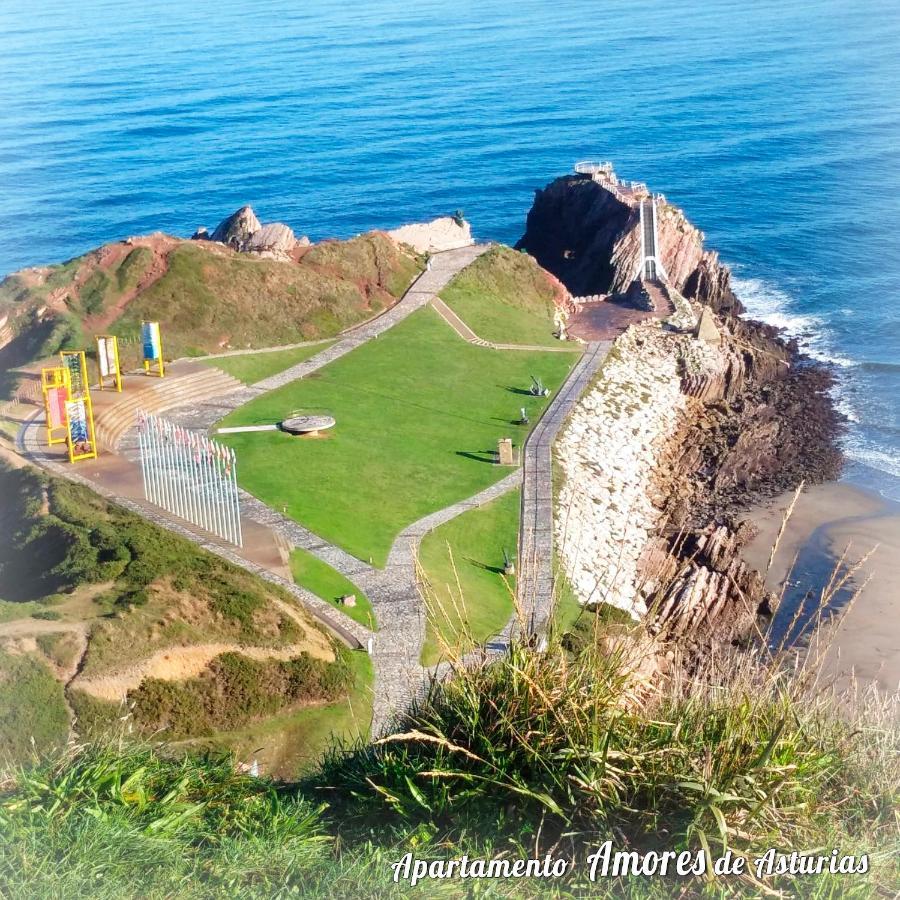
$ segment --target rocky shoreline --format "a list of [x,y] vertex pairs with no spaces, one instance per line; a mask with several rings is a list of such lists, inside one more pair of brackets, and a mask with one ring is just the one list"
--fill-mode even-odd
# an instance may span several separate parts
[[[754,628],[759,615],[770,615],[776,601],[760,574],[743,563],[740,550],[753,532],[741,519],[752,504],[798,485],[833,480],[840,474],[842,460],[837,441],[843,424],[829,393],[833,377],[826,367],[805,358],[771,326],[743,318],[743,308],[732,290],[730,270],[703,246],[703,236],[680,210],[658,197],[659,253],[668,275],[662,294],[690,305],[706,327],[688,333],[660,315],[632,325],[616,342],[614,359],[575,410],[556,446],[563,477],[558,494],[557,544],[565,571],[582,603],[609,602],[647,620],[652,631],[678,636],[697,648],[743,640]],[[615,302],[634,293],[633,276],[641,262],[637,207],[613,185],[576,175],[559,178],[537,194],[519,247],[531,253],[575,295],[602,295]]]

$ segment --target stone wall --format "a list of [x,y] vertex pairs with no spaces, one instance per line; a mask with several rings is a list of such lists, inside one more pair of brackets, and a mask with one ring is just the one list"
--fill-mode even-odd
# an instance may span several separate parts
[[662,502],[656,495],[656,473],[671,440],[677,433],[689,400],[680,388],[687,360],[695,371],[716,363],[716,350],[691,338],[663,331],[655,321],[633,326],[617,340],[597,378],[574,409],[556,444],[556,458],[564,476],[557,495],[555,533],[559,561],[582,604],[608,603],[640,617],[648,611],[641,590],[644,579],[641,562],[646,548],[659,531]]

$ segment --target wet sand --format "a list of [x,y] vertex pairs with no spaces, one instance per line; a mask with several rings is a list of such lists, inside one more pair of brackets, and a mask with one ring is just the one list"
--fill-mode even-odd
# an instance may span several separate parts
[[[766,578],[772,589],[784,593],[782,616],[786,620],[808,589],[818,594],[828,580],[836,560],[844,553],[852,566],[874,548],[872,555],[859,569],[838,605],[858,586],[861,590],[835,632],[833,643],[824,657],[822,679],[840,692],[847,690],[855,679],[861,688],[875,683],[885,692],[896,692],[900,686],[900,505],[847,483],[832,483],[810,487],[800,496]],[[744,556],[750,564],[764,572],[784,513],[794,495],[788,494],[755,508],[747,517],[759,528],[759,533],[745,549]]]

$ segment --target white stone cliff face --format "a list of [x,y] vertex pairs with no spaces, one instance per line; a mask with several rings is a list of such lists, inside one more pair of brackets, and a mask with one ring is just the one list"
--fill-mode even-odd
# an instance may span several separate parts
[[577,404],[555,446],[556,458],[564,476],[556,504],[555,537],[560,563],[582,605],[606,603],[630,612],[636,619],[648,612],[641,592],[643,577],[640,566],[642,554],[657,532],[661,513],[653,503],[655,474],[668,440],[675,435],[689,399],[681,391],[682,374],[687,367],[705,368],[715,363],[716,351],[687,336],[664,332],[656,322],[633,326],[617,340],[596,381]]
[[461,225],[454,217],[441,217],[426,223],[410,224],[388,232],[389,236],[399,243],[407,244],[420,253],[445,251],[470,245],[474,243],[469,223],[463,220]]

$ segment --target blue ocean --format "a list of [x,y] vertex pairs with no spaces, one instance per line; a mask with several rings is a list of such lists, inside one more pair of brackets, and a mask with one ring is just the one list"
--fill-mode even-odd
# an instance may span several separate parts
[[837,398],[848,419],[848,478],[900,499],[900,7],[895,0],[614,0],[370,1],[359,3],[283,0],[136,3],[131,0],[36,0],[26,5],[0,2],[0,272],[68,258],[106,241],[158,229],[187,236],[199,225],[212,226],[240,205],[250,202],[264,221],[280,220],[316,240],[464,210],[479,237],[513,242],[521,235],[534,190],[584,158],[612,159],[621,177],[644,180],[683,207],[734,270],[739,295],[754,314],[797,334],[810,354],[837,366]]

